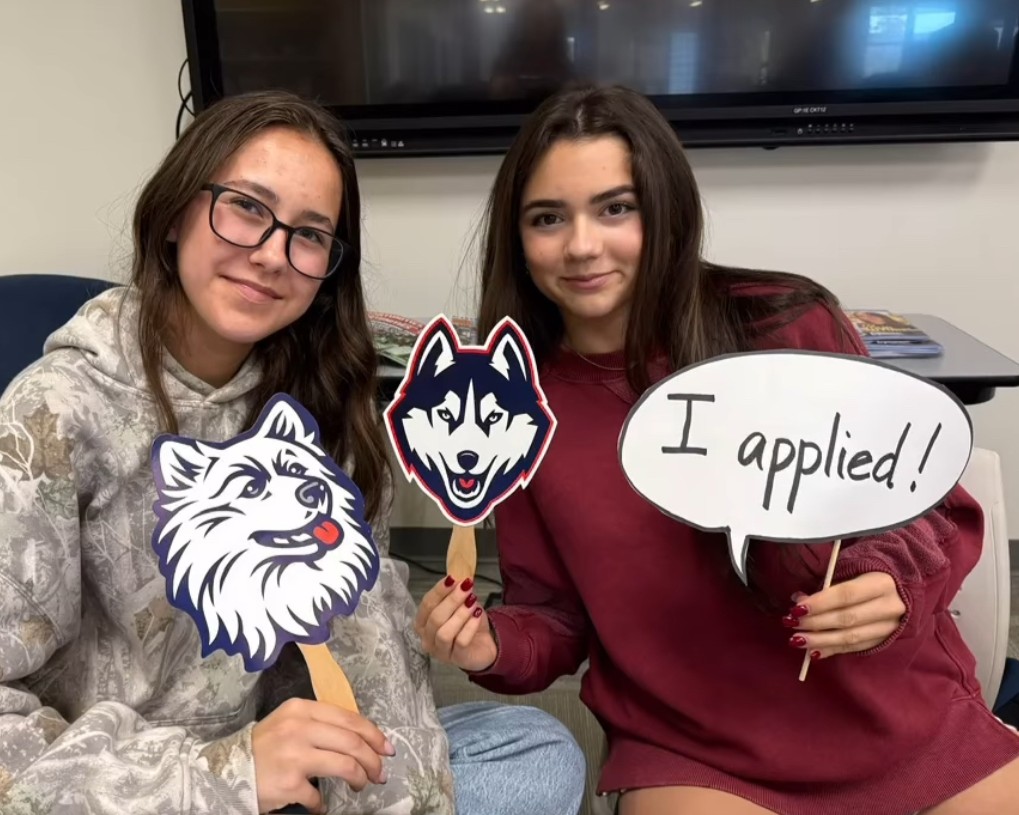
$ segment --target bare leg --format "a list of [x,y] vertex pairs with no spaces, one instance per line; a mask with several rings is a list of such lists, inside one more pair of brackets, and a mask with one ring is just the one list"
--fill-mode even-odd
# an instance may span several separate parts
[[731,794],[710,789],[695,787],[658,787],[634,790],[626,793],[621,798],[619,811],[620,815],[697,815],[775,815],[770,811]]
[[990,813],[997,815],[1019,815],[1019,758],[945,802],[927,811],[924,815],[986,815]]

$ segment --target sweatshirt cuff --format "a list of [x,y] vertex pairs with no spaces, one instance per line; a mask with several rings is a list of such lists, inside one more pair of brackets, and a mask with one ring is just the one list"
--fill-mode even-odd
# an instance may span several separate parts
[[209,742],[193,742],[188,753],[191,783],[187,793],[190,799],[183,802],[183,812],[228,812],[246,815],[258,815],[257,789],[251,735],[255,723],[251,723],[239,731],[224,738]]
[[878,572],[887,574],[893,579],[897,592],[905,607],[905,611],[897,628],[881,643],[873,648],[864,651],[854,652],[856,656],[865,656],[878,653],[886,649],[900,638],[913,636],[916,628],[914,609],[922,607],[924,588],[922,583],[905,586],[893,566],[877,554],[872,554],[860,559],[850,559],[837,563],[833,582],[845,582],[867,573]]
[[493,636],[497,646],[497,655],[495,661],[485,670],[466,673],[470,680],[491,691],[496,684],[500,688],[508,684],[513,684],[528,675],[531,658],[531,650],[528,638],[520,632],[515,622],[500,609],[494,609],[488,613]]

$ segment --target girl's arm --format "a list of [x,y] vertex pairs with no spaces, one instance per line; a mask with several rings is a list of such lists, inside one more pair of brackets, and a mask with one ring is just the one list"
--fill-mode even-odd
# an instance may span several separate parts
[[469,675],[474,682],[496,693],[520,694],[544,690],[558,677],[575,673],[587,656],[590,624],[577,591],[558,554],[528,490],[524,489],[516,492],[496,508],[495,515],[501,574],[503,578],[503,605],[488,613],[498,646],[498,657],[488,670]]

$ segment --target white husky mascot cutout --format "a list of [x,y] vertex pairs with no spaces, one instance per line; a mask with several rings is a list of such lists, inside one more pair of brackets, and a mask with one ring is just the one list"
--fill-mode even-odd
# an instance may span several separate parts
[[193,618],[201,634],[204,657],[216,649],[243,656],[248,671],[262,670],[272,664],[287,641],[316,645],[327,640],[329,619],[353,613],[361,594],[375,585],[380,559],[364,515],[364,497],[321,446],[317,423],[302,406],[281,393],[270,399],[252,430],[223,443],[209,443],[165,434],[154,442],[152,460],[158,495],[155,509],[158,519],[152,542],[167,582],[168,600]]

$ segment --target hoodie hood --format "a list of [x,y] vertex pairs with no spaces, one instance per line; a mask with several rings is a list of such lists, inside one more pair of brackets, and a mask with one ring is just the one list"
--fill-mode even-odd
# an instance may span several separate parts
[[[96,372],[120,385],[148,395],[150,390],[145,376],[137,328],[141,294],[132,286],[122,286],[109,289],[85,303],[73,318],[49,337],[44,346],[44,355],[70,351],[78,354]],[[251,355],[234,377],[222,387],[217,388],[191,374],[164,349],[162,378],[164,389],[172,403],[193,403],[197,401],[216,403],[230,402],[253,391],[260,379],[260,368]]]

